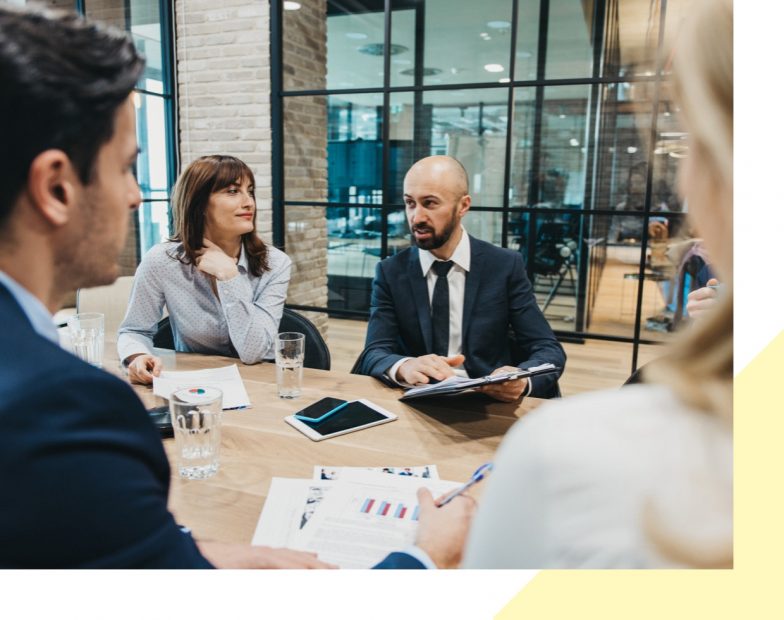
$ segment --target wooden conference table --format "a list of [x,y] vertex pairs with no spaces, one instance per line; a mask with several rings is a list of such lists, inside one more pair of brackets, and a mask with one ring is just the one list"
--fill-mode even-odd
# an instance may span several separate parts
[[[527,398],[521,404],[500,403],[480,394],[468,394],[457,398],[432,400],[415,406],[397,401],[402,391],[387,387],[373,378],[339,372],[304,369],[303,396],[290,400],[278,399],[276,388],[274,363],[267,362],[247,367],[232,358],[178,353],[157,349],[167,370],[195,370],[237,364],[252,405],[250,409],[224,412],[220,470],[213,478],[195,481],[183,480],[173,471],[169,506],[179,523],[188,525],[197,537],[227,542],[250,543],[273,476],[311,479],[315,465],[338,466],[412,466],[435,464],[442,479],[465,481],[478,466],[492,458],[504,434],[519,417],[543,401]],[[352,400],[365,397],[399,416],[397,421],[319,442],[312,442],[282,419],[325,396],[332,396]],[[165,404],[164,400],[153,395],[151,387],[133,386],[147,407]],[[115,344],[107,342],[105,369],[119,373]],[[163,442],[173,464],[173,440],[167,439]]]

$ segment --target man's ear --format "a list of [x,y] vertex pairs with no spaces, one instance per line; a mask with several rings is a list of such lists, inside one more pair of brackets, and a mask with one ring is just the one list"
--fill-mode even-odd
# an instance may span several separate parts
[[470,195],[465,194],[460,200],[459,205],[459,210],[458,212],[461,218],[467,213],[470,208],[471,203],[471,199]]
[[60,149],[50,149],[39,154],[31,163],[28,175],[28,195],[32,205],[38,214],[52,225],[60,227],[68,223],[76,204],[78,176],[69,157]]

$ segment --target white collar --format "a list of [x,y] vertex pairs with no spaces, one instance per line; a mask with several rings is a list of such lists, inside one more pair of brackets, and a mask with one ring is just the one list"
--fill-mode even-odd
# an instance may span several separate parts
[[[449,259],[466,272],[470,271],[471,252],[470,249],[470,237],[461,225],[462,236],[460,241]],[[432,265],[437,260],[441,260],[436,257],[429,251],[424,251],[419,249],[418,254],[423,276],[426,276]]]

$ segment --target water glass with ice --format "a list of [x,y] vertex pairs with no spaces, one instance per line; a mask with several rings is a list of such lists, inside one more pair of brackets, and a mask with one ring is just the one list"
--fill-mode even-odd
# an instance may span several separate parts
[[275,353],[278,394],[280,398],[289,399],[297,398],[301,395],[302,387],[303,368],[305,345],[305,335],[297,332],[284,332],[277,335]]

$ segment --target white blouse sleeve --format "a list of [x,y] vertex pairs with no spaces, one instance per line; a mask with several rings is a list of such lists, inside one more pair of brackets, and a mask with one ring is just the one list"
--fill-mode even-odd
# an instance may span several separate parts
[[118,340],[117,344],[119,359],[123,361],[132,355],[141,354],[151,354],[153,346],[153,337],[156,332],[158,323],[162,317],[165,304],[165,297],[158,274],[160,270],[158,263],[162,253],[165,259],[171,260],[156,248],[148,253],[142,260],[136,272],[126,315],[118,331]]
[[228,325],[230,339],[242,362],[246,364],[258,363],[266,357],[273,348],[286,299],[291,269],[291,261],[284,253],[277,253],[279,257],[277,263],[272,265],[271,271],[263,275],[262,285],[255,292],[248,275],[240,274],[229,280],[216,282],[223,312]]

